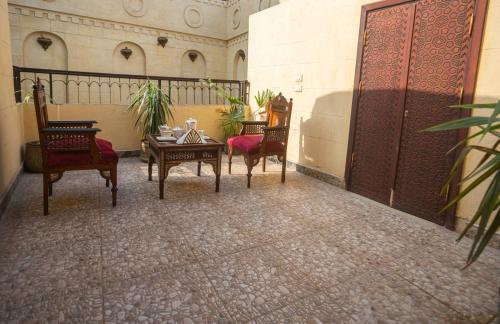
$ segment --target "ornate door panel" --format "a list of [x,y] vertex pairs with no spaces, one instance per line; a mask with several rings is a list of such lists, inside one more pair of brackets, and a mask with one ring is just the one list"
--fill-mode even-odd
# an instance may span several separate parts
[[370,12],[366,15],[366,29],[364,37],[364,42],[355,129],[350,174],[350,190],[380,202],[388,204],[390,199],[393,177],[393,172],[396,168],[397,158],[397,150],[401,121],[404,108],[405,89],[411,45],[413,23],[415,4],[411,3]]
[[471,21],[474,10],[474,0],[421,0],[416,3],[415,19],[411,54],[409,68],[405,109],[400,146],[400,152],[393,201],[394,207],[440,224],[444,224],[444,217],[436,213],[443,207],[446,197],[440,196],[441,188],[454,160],[454,155],[446,155],[447,151],[457,143],[458,132],[436,133],[423,133],[418,131],[442,122],[460,117],[461,110],[447,107],[459,103],[463,92],[465,72],[469,50]]

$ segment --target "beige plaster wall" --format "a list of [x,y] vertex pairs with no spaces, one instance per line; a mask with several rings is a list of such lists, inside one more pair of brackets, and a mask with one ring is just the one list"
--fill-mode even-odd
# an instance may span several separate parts
[[[277,6],[250,16],[248,51],[248,79],[251,84],[250,99],[260,90],[268,88],[276,92],[281,92],[288,98],[293,97],[294,103],[288,157],[292,161],[304,165],[317,168],[340,178],[344,176],[356,59],[361,6],[375,1],[369,0],[317,0],[313,1],[295,0],[287,0]],[[476,102],[497,101],[500,96],[500,0],[490,0],[476,91]],[[476,191],[458,206],[458,228],[462,227],[465,220],[470,218],[478,204],[484,188]],[[466,172],[479,159],[479,155],[474,155],[466,162]],[[252,98],[252,109],[257,108]],[[301,87],[301,91],[297,92],[297,87]]]
[[[500,32],[500,0],[490,0],[489,5],[485,28],[475,93],[475,102],[479,103],[494,102],[500,101]],[[458,219],[457,224],[457,230],[461,230],[475,212],[488,184],[484,184],[473,191],[459,204],[457,212]],[[477,164],[483,155],[475,153],[470,155],[465,164],[464,170],[464,174],[468,174]],[[491,146],[496,140],[494,137],[487,137],[481,141],[481,145],[487,145]],[[472,115],[488,115],[489,111],[483,111],[475,110]]]
[[[196,77],[226,78],[231,79],[233,75],[234,51],[247,48],[248,15],[276,4],[279,0],[251,0],[234,0],[230,1],[212,0],[123,0],[92,0],[80,1],[76,0],[54,1],[32,0],[9,0],[9,13],[11,29],[13,59],[14,65],[47,68],[58,67],[64,61],[68,69],[85,71],[106,72],[137,73],[136,62],[143,52],[145,59],[145,73],[152,75],[174,76],[191,75],[196,66],[182,64],[182,59],[188,51],[197,51],[202,53],[206,63],[205,73]],[[35,42],[40,32],[51,33],[53,37],[60,38],[67,50],[66,56],[55,49],[60,45],[55,43],[46,52]],[[112,54],[124,46],[123,42],[135,43],[140,49],[135,49],[129,61]],[[167,36],[169,40],[165,48],[157,44],[157,36]],[[240,48],[233,49],[234,44],[241,44]]]
[[15,104],[14,93],[12,78],[12,64],[10,46],[10,40],[7,7],[7,0],[0,0],[0,98],[0,200],[1,200],[19,171],[22,161],[22,142],[23,134],[21,125],[22,121],[22,111],[17,108]]
[[[113,142],[113,147],[117,150],[138,150],[140,147],[140,134],[134,128],[134,121],[133,117],[127,110],[127,106],[121,105],[76,105],[69,104],[65,105],[48,105],[49,120],[95,120],[98,122],[95,127],[102,129],[98,136]],[[170,126],[177,125],[183,127],[186,119],[192,117],[198,120],[198,129],[203,129],[207,135],[219,140],[223,138],[222,132],[219,126],[219,115],[218,110],[225,107],[221,105],[211,105],[207,106],[195,105],[183,105],[173,107],[174,122]],[[19,109],[24,112],[24,142],[39,140],[36,125],[36,118],[33,104],[20,105]]]
[[[291,0],[250,16],[248,59],[248,78],[251,83],[251,106],[257,108],[253,99],[256,92],[268,88],[277,93],[281,91],[285,97],[294,99],[288,156],[291,161],[320,169],[343,179],[347,146],[350,115],[361,5],[370,1],[348,0],[317,0],[313,1]],[[301,92],[296,92],[295,87],[302,87]],[[303,80],[298,83],[297,78]]]

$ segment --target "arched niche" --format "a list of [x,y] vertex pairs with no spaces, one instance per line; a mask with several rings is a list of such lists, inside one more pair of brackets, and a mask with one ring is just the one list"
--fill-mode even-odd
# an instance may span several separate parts
[[181,76],[188,78],[206,78],[206,61],[202,53],[198,51],[194,50],[189,50],[184,53],[181,60]]
[[246,80],[247,78],[247,65],[248,67],[246,53],[242,50],[240,49],[235,53],[233,67],[233,79],[238,80]]
[[146,75],[146,58],[145,53],[141,46],[137,44],[132,42],[127,41],[121,43],[116,46],[113,52],[113,57],[112,61],[113,67],[113,73],[123,74]]
[[[49,32],[38,31],[30,34],[25,38],[23,45],[23,54],[24,66],[29,67],[49,69],[68,70],[68,51],[65,43],[63,39],[57,35]],[[47,47],[42,47],[42,44]]]
[[[42,31],[38,31],[28,34],[25,38],[23,44],[23,63],[25,67],[48,69],[55,70],[68,70],[68,51],[65,41],[59,36],[53,33]],[[52,75],[52,87],[48,86],[50,78],[48,74],[43,74],[39,73],[36,75],[46,87],[50,102],[61,104],[66,102],[68,97],[66,84],[68,79],[65,76],[56,74]],[[31,91],[33,83],[36,81],[34,73],[23,73],[22,94],[23,96]]]
[[[126,41],[118,44],[113,51],[112,64],[113,73],[119,74],[138,75],[146,75],[146,56],[142,47],[134,42]],[[110,98],[106,97],[107,93],[101,100],[107,101],[108,100],[113,103],[125,104],[129,104],[130,96],[137,91],[144,82],[142,79],[125,79],[111,78],[109,81],[110,92],[109,93]],[[90,90],[94,92],[100,90],[94,85]]]

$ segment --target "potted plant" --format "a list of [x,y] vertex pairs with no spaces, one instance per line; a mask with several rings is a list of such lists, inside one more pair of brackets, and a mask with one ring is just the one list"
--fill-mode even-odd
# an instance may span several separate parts
[[256,96],[254,97],[257,105],[259,108],[257,112],[260,118],[260,120],[265,120],[266,116],[266,111],[265,107],[266,107],[269,101],[273,99],[275,95],[274,94],[271,90],[267,89],[263,91],[262,92],[258,91]]
[[[475,116],[458,119],[440,124],[427,129],[424,131],[445,131],[476,127],[469,136],[457,144],[450,153],[461,147],[462,149],[455,162],[443,187],[444,194],[454,178],[460,175],[458,171],[469,153],[476,151],[483,154],[482,158],[472,171],[460,180],[462,186],[460,192],[440,211],[443,212],[456,204],[481,184],[485,183],[487,188],[475,213],[456,241],[460,241],[464,237],[474,224],[478,223],[477,230],[467,260],[466,267],[478,259],[484,249],[500,227],[500,154],[498,148],[500,144],[500,100],[496,103],[451,106],[452,108],[465,109],[486,109],[491,111],[490,117]],[[497,141],[489,146],[480,144],[486,136],[490,136]],[[479,139],[479,143],[469,143],[473,139]]]
[[[223,134],[225,143],[229,137],[234,136],[239,134],[242,124],[245,119],[245,105],[243,101],[239,98],[230,96],[224,89],[219,87],[213,83],[210,79],[206,80],[200,80],[210,88],[216,90],[216,94],[225,101],[229,103],[229,105],[223,108],[218,111],[221,117],[219,120],[220,124]],[[226,148],[225,148],[227,153],[227,146]]]
[[128,109],[136,118],[134,126],[140,131],[142,136],[141,145],[141,160],[147,163],[149,156],[149,144],[147,140],[147,135],[158,133],[160,124],[161,125],[167,124],[169,121],[173,121],[173,116],[170,104],[170,99],[168,95],[151,80],[147,80],[138,90],[137,92],[131,95],[131,102]]

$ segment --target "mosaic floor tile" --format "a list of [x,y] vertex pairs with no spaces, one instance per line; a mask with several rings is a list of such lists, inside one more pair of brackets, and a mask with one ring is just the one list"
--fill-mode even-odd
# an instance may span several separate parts
[[102,291],[100,286],[82,291],[77,291],[70,294],[63,294],[46,297],[40,302],[4,312],[0,312],[0,323],[20,323],[18,324],[28,323],[102,323],[103,318],[102,309]]
[[462,270],[465,264],[465,255],[450,257],[450,251],[437,251],[431,247],[427,247],[396,262],[391,268],[399,275],[459,312],[477,322],[488,322],[498,310],[500,279],[500,258],[498,254],[487,251],[479,261],[469,268]]
[[386,272],[381,273],[374,271],[363,275],[341,289],[342,292],[334,294],[336,302],[358,323],[426,323],[430,322],[435,323],[470,323],[470,320],[468,320],[436,299],[397,275]]
[[268,162],[268,172],[263,173],[260,165],[253,170],[252,189],[246,189],[246,168],[238,155],[233,161],[233,174],[229,175],[225,156],[222,166],[221,192],[214,193],[214,176],[210,166],[203,165],[201,178],[196,175],[197,163],[188,163],[172,169],[167,181],[164,200],[158,199],[158,180],[156,170],[151,182],[147,180],[147,165],[136,158],[122,158],[119,163],[118,206],[112,208],[110,188],[105,188],[105,181],[94,171],[67,172],[54,186],[54,196],[50,198],[50,216],[42,216],[42,179],[40,174],[23,174],[6,211],[0,220],[0,322],[93,322],[240,323],[457,323],[492,322],[497,310],[500,269],[500,251],[488,248],[478,262],[468,269],[462,270],[471,240],[466,238],[459,244],[455,243],[456,233],[288,169],[286,184],[280,182],[280,165]]
[[320,294],[316,296],[306,298],[284,307],[269,314],[259,317],[252,321],[252,323],[259,324],[271,324],[280,323],[284,324],[295,323],[355,323],[353,319],[338,305],[332,301],[332,299],[325,295]]
[[6,258],[1,259],[0,270],[0,304],[5,309],[12,309],[38,302],[43,299],[46,295],[84,289],[95,286],[100,280],[101,261],[99,240],[68,242],[52,247],[26,251],[10,255]]
[[184,268],[177,268],[164,273],[149,275],[144,277],[114,282],[105,287],[104,303],[105,311],[105,321],[117,323],[129,322],[168,323],[228,323],[232,321],[217,296],[215,291],[199,266],[195,265]]
[[221,258],[208,260],[202,263],[211,282],[233,318],[238,321],[246,321],[285,306],[307,296],[318,292],[317,288],[300,272],[273,249],[269,247],[262,247],[244,251]]
[[131,278],[155,272],[167,271],[172,268],[194,262],[194,257],[185,241],[176,230],[167,226],[158,227],[154,226],[148,228],[144,227],[136,231],[129,231],[125,233],[111,234],[103,238],[102,246],[103,266],[103,276],[106,281]]

